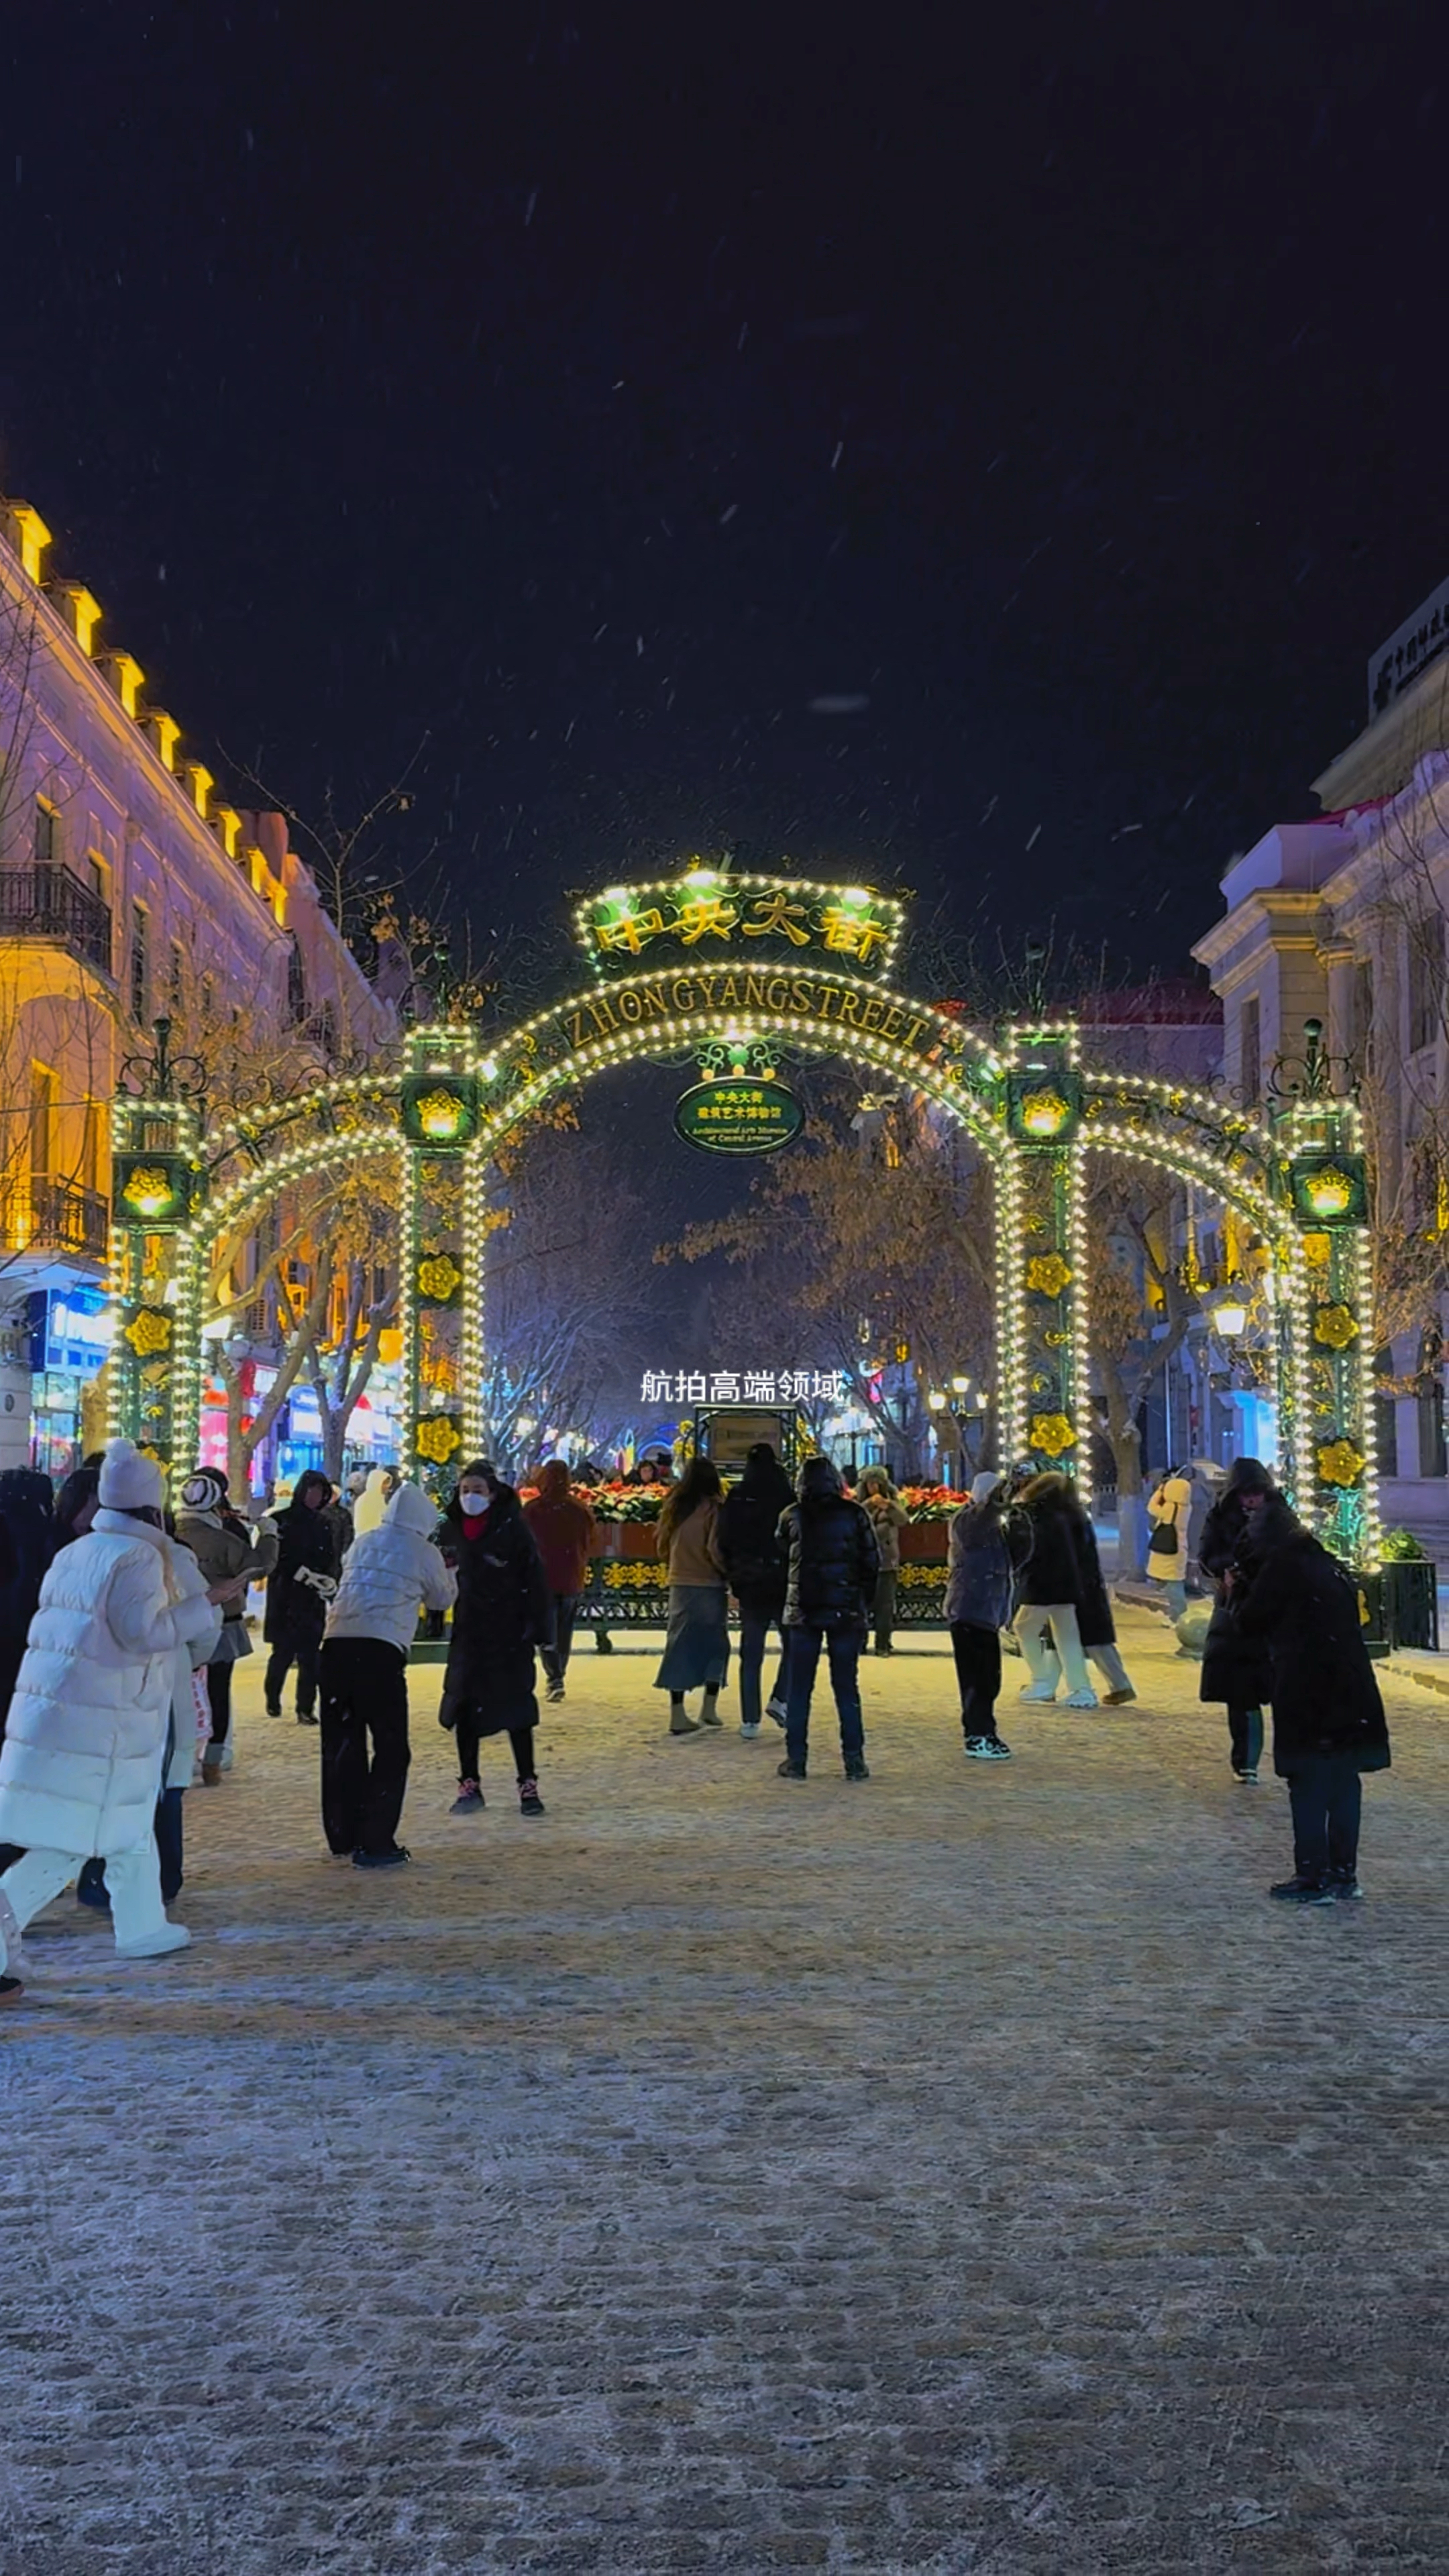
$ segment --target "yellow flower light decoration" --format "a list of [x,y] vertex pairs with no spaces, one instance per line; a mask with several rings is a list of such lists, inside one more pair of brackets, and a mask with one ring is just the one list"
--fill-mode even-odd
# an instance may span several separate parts
[[442,1466],[462,1445],[461,1436],[455,1424],[446,1415],[429,1416],[417,1426],[414,1443],[416,1454],[435,1464]]
[[1026,1283],[1029,1289],[1052,1297],[1060,1296],[1073,1277],[1070,1266],[1058,1251],[1050,1254],[1035,1256],[1028,1261],[1026,1272]]
[[1059,1412],[1051,1414],[1038,1414],[1032,1417],[1029,1428],[1029,1444],[1051,1458],[1057,1458],[1076,1445],[1077,1435],[1069,1418]]
[[424,1136],[441,1141],[451,1141],[459,1135],[464,1124],[464,1106],[454,1094],[441,1088],[418,1097],[416,1111],[419,1128]]
[[1310,1176],[1303,1184],[1304,1199],[1314,1214],[1321,1218],[1344,1214],[1353,1204],[1354,1184],[1349,1174],[1332,1165],[1327,1165]]
[[1324,1482],[1343,1488],[1351,1487],[1359,1481],[1366,1463],[1364,1454],[1345,1438],[1340,1438],[1334,1442],[1320,1446],[1317,1452],[1317,1463],[1320,1477]]
[[142,1309],[124,1329],[124,1337],[139,1358],[168,1350],[172,1345],[173,1327],[169,1316],[151,1309]]
[[1021,1127],[1030,1135],[1050,1137],[1059,1133],[1071,1116],[1070,1104],[1054,1091],[1045,1089],[1022,1098],[1020,1113]]
[[443,1254],[424,1259],[419,1265],[417,1275],[418,1291],[424,1297],[446,1303],[462,1283],[463,1273],[449,1254]]
[[1336,1352],[1344,1350],[1358,1337],[1359,1325],[1348,1307],[1340,1302],[1321,1306],[1315,1312],[1313,1329],[1314,1341]]
[[1301,1237],[1301,1246],[1304,1260],[1311,1267],[1326,1267],[1331,1259],[1332,1243],[1330,1235],[1319,1232],[1308,1232]]
[[121,1193],[123,1203],[140,1217],[159,1217],[174,1205],[176,1195],[170,1175],[162,1166],[140,1165],[134,1169]]

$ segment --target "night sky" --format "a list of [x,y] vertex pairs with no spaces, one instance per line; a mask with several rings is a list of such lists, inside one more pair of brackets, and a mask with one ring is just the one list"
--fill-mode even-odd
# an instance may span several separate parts
[[1391,5],[836,12],[573,7],[366,9],[55,4],[11,19],[4,91],[0,477],[53,524],[56,569],[85,578],[200,753],[253,762],[285,802],[357,811],[421,750],[402,855],[434,846],[476,919],[534,927],[566,890],[697,849],[770,866],[779,855],[917,888],[926,909],[1013,945],[1051,919],[1135,967],[1175,968],[1216,909],[1221,867],[1274,820],[1312,811],[1309,780],[1363,723],[1367,654],[1449,570],[1440,341],[1446,94],[1441,13]]

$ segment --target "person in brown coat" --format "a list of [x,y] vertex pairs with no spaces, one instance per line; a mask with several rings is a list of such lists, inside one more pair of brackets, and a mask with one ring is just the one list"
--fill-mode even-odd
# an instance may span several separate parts
[[578,1601],[588,1581],[589,1562],[596,1540],[596,1520],[587,1503],[572,1491],[569,1467],[557,1458],[546,1463],[539,1474],[537,1494],[523,1506],[523,1516],[537,1546],[553,1603],[554,1625],[553,1644],[542,1649],[548,1701],[562,1702]]

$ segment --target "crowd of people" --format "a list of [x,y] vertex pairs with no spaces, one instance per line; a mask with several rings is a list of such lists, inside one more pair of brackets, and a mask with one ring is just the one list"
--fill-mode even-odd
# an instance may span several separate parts
[[[265,1581],[266,1708],[277,1717],[293,1669],[298,1722],[320,1726],[322,1818],[329,1851],[366,1870],[407,1863],[398,1835],[410,1761],[407,1662],[421,1616],[435,1631],[452,1610],[439,1718],[457,1744],[456,1818],[483,1811],[482,1746],[506,1735],[523,1817],[543,1816],[536,1761],[538,1659],[550,1701],[564,1699],[575,1616],[595,1541],[594,1515],[563,1461],[549,1462],[526,1500],[484,1459],[466,1465],[442,1514],[418,1487],[377,1469],[345,1503],[319,1471],[304,1473],[284,1509],[256,1526],[234,1509],[221,1470],[198,1468],[171,1523],[157,1463],[122,1439],[75,1473],[53,1502],[48,1479],[23,1469],[0,1478],[0,1999],[20,1992],[13,1966],[27,1921],[66,1887],[110,1912],[119,1955],[147,1959],[186,1945],[190,1934],[166,1915],[183,1883],[182,1793],[219,1784],[230,1759],[232,1666],[252,1650],[243,1612],[251,1583]],[[793,1482],[770,1445],[759,1443],[731,1491],[703,1454],[666,1484],[656,1543],[668,1566],[668,1632],[655,1686],[668,1695],[671,1736],[717,1728],[731,1653],[730,1602],[739,1618],[741,1736],[758,1738],[766,1714],[783,1729],[782,1780],[808,1779],[812,1696],[825,1657],[848,1782],[869,1780],[858,1669],[868,1638],[890,1653],[903,1509],[884,1470],[870,1470],[853,1496],[829,1458],[807,1457]],[[1301,1905],[1356,1898],[1362,1774],[1389,1765],[1388,1736],[1352,1576],[1296,1519],[1266,1466],[1237,1461],[1202,1526],[1197,1557],[1215,1590],[1200,1692],[1226,1708],[1231,1770],[1254,1785],[1271,1706],[1274,1766],[1290,1787],[1295,1870],[1270,1893]],[[1023,1702],[1085,1711],[1133,1701],[1091,1523],[1068,1475],[981,1473],[951,1523],[946,1600],[966,1756],[1000,1763],[1012,1757],[998,1722],[1005,1638],[1024,1660]],[[1174,1587],[1189,1488],[1169,1477],[1152,1500],[1154,1522],[1171,1529]],[[762,1676],[772,1629],[781,1651],[768,1700]]]

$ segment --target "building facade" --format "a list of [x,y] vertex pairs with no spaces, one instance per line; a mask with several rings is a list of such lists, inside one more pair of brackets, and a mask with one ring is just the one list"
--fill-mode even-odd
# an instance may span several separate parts
[[[49,530],[30,505],[0,502],[0,1467],[33,1462],[62,1473],[97,1433],[85,1392],[103,1355],[96,1340],[108,1247],[110,1103],[127,1057],[154,1055],[156,1021],[169,1020],[171,1049],[200,1057],[212,1097],[223,1109],[239,1083],[275,1067],[280,1077],[377,1052],[396,1036],[396,1013],[379,999],[331,921],[278,813],[245,813],[216,797],[214,779],[169,712],[148,700],[140,664],[104,639],[102,609],[83,583],[51,575]],[[260,1260],[255,1244],[238,1252],[238,1294]],[[250,1318],[266,1357],[266,1317]]]
[[1438,594],[1370,663],[1370,722],[1314,783],[1325,810],[1309,820],[1277,825],[1231,864],[1222,881],[1224,915],[1194,948],[1223,1002],[1226,1080],[1248,1107],[1302,1077],[1305,1023],[1320,1022],[1334,1088],[1359,1092],[1373,1174],[1377,1305],[1377,1430],[1384,1521],[1409,1527],[1440,1560],[1449,1559],[1449,1454],[1446,1450],[1443,1351],[1449,1302],[1449,1015],[1446,1011],[1446,926],[1449,922],[1449,661],[1449,598]]

